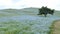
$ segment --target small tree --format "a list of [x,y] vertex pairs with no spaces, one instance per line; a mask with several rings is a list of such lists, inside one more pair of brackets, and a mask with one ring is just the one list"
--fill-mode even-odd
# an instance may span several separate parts
[[53,15],[54,11],[54,9],[52,10],[49,8],[42,6],[39,10],[39,14],[37,15],[41,15],[44,14],[46,18],[47,13],[48,14],[49,14]]

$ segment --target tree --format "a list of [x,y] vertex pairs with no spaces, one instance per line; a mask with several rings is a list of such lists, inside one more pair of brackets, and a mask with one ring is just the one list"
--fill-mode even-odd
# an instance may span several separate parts
[[54,11],[54,9],[52,10],[49,8],[42,6],[39,10],[39,14],[37,15],[40,15],[44,14],[46,18],[47,14],[49,14],[53,15]]

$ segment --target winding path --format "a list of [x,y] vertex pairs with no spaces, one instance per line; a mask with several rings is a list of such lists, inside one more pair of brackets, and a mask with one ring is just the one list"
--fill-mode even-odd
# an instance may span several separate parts
[[56,34],[60,34],[60,20],[59,20],[54,23],[53,32],[51,33]]

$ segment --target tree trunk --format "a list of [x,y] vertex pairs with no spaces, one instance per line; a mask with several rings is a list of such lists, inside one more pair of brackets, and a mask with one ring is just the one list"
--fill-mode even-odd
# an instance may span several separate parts
[[46,18],[47,15],[48,14],[44,14]]

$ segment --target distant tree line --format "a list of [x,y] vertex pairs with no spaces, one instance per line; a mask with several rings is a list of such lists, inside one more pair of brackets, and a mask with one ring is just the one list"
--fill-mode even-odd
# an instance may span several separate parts
[[49,14],[53,15],[54,13],[54,9],[47,8],[47,5],[46,7],[42,6],[39,10],[39,14],[37,15],[42,15],[43,13],[46,18],[47,14]]

